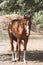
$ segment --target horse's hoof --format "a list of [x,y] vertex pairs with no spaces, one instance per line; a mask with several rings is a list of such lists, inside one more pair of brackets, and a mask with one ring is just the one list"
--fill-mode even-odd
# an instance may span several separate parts
[[23,62],[26,63],[27,63],[26,60],[23,59]]
[[12,59],[12,62],[16,62],[18,60],[16,59]]
[[15,58],[15,62],[18,61],[18,58]]
[[12,60],[12,62],[18,62],[16,60]]
[[20,59],[17,60],[20,61]]
[[15,60],[12,60],[13,63]]
[[24,61],[25,64],[27,64],[27,61]]

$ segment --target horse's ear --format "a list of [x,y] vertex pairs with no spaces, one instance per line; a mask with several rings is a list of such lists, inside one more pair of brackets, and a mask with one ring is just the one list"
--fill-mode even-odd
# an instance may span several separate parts
[[31,14],[30,17],[31,19]]
[[26,18],[26,15],[24,15],[24,18]]
[[28,19],[28,16],[26,15],[23,16],[25,17],[23,18]]
[[31,16],[31,15],[29,15],[28,17],[30,20]]
[[24,15],[24,18],[28,20],[29,19],[31,19],[31,15],[28,16]]

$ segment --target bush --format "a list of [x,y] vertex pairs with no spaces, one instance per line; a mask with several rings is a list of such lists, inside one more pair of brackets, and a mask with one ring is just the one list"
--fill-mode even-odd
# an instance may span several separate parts
[[38,24],[36,27],[37,29],[42,30],[43,30],[43,24]]
[[35,12],[35,14],[34,14],[32,22],[36,24],[36,25],[42,23],[43,23],[43,16],[40,12],[39,10],[39,12]]

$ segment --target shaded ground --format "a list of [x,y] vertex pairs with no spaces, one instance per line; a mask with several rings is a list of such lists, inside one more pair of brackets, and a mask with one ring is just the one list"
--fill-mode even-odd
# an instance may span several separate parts
[[[26,61],[27,61],[27,64],[26,65],[43,65],[43,39],[29,39],[27,46]],[[3,41],[0,41],[0,65],[25,65],[23,62],[23,61],[20,61],[20,62],[12,62],[12,60],[11,60],[11,51],[10,51],[10,44],[8,40],[5,41],[3,40]],[[21,46],[22,50],[23,50],[23,46]],[[23,58],[23,52],[21,53]],[[15,43],[16,43],[16,42]],[[16,45],[16,44],[15,44]]]

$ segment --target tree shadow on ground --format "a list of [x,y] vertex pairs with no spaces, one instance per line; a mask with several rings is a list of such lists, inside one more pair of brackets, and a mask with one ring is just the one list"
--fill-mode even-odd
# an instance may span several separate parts
[[[26,61],[36,61],[43,62],[43,51],[39,51],[35,50],[37,51],[27,51],[26,54]],[[11,61],[12,57],[11,59],[12,54],[10,53],[8,54],[4,54],[0,55],[0,61]],[[21,52],[21,56],[23,60],[23,52]]]
[[26,60],[32,61],[36,61],[43,62],[43,51],[39,51],[35,50],[37,51],[27,51],[26,54]]

